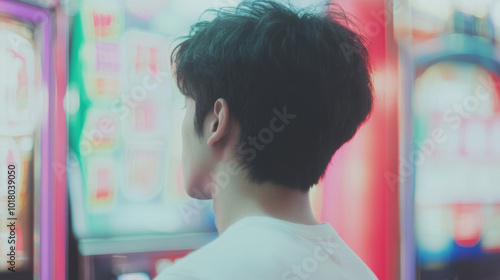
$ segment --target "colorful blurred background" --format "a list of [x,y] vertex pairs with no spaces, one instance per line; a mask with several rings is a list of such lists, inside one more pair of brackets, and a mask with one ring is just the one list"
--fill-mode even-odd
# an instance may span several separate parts
[[[205,9],[237,5],[239,0],[0,0],[0,168],[5,171],[11,163],[17,167],[16,226],[16,274],[8,271],[9,227],[0,226],[0,279],[93,279],[150,280],[177,259],[213,240],[217,236],[211,202],[191,200],[182,189],[180,129],[184,102],[171,78],[169,55],[179,36],[184,35]],[[380,279],[500,280],[500,54],[500,0],[333,0],[356,19],[354,29],[366,36],[372,59],[376,102],[373,115],[352,141],[342,147],[333,159],[324,177],[311,191],[314,213],[319,221],[331,223],[353,250],[364,260]],[[8,209],[7,175],[0,172],[0,209]],[[306,6],[322,2],[295,0],[297,6]],[[0,210],[0,219],[4,224],[8,217],[7,210]]]

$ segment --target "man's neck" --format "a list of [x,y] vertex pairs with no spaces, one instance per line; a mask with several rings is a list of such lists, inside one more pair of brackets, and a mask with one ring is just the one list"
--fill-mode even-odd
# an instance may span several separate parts
[[243,218],[251,216],[266,216],[301,224],[311,225],[318,224],[312,213],[308,194],[300,191],[270,183],[256,184],[243,179],[237,176],[233,176],[226,185],[218,189],[212,196],[214,203],[214,210],[216,218],[216,223],[219,233],[223,232],[231,225]]

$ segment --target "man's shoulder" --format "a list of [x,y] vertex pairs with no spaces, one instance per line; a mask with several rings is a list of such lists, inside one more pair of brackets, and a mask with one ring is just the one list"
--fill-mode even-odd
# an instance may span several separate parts
[[[178,261],[171,267],[167,268],[158,280],[180,279],[191,280],[251,279],[298,279],[306,274],[317,279],[330,279],[333,274],[338,279],[376,279],[372,272],[335,232],[331,227],[321,226],[319,231],[306,231],[307,227],[302,226],[297,228],[290,227],[272,226],[275,224],[256,224],[246,223],[243,227],[221,236],[209,244]],[[312,266],[316,268],[310,272]]]
[[176,261],[174,265],[165,269],[155,280],[184,279],[189,280],[234,279],[234,275],[240,275],[244,267],[258,267],[264,270],[271,269],[268,257],[272,257],[272,249],[264,239],[269,239],[269,234],[267,237],[262,236],[262,232],[252,229],[252,227],[246,227],[245,229],[231,234],[221,236],[215,240],[201,248],[192,252],[185,257]]

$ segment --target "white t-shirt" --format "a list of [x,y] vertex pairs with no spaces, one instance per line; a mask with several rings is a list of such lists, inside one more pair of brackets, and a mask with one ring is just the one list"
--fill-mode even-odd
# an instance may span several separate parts
[[177,261],[174,265],[161,272],[155,280],[303,280],[307,279],[314,280],[332,279],[339,280],[347,279],[364,280],[377,279],[373,273],[339,236],[330,224],[308,225],[298,224],[269,217],[255,216],[244,218],[233,224],[215,240],[202,248]]

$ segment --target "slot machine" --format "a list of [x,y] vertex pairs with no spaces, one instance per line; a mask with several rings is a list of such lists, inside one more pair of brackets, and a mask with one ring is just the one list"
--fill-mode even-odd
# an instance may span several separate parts
[[71,232],[78,242],[79,271],[74,274],[82,279],[152,279],[166,266],[217,237],[211,203],[192,200],[183,190],[181,163],[181,125],[183,117],[184,98],[177,90],[170,73],[170,53],[172,41],[181,35],[181,30],[188,28],[208,6],[202,1],[191,1],[188,5],[181,1],[105,1],[85,0],[80,2],[74,21],[68,91],[68,119],[69,135],[68,178],[71,218]]
[[400,47],[401,70],[405,79],[402,88],[403,124],[400,188],[401,192],[402,279],[496,279],[500,278],[500,215],[500,60],[498,54],[498,20],[500,6],[498,2],[480,2],[471,5],[457,1],[450,1],[431,8],[422,3],[408,2],[401,15],[406,14],[396,25]]
[[[64,19],[58,11],[58,2],[16,1],[0,0],[0,185],[0,220],[2,224],[0,228],[0,279],[65,279],[65,192],[64,176],[53,168],[55,162],[65,162],[64,149],[57,151],[57,147],[65,147],[64,116],[62,106],[62,97],[64,93],[65,75],[60,71],[65,62],[64,58],[54,59],[53,52],[65,50],[64,37],[56,37],[62,30],[57,28]],[[56,89],[56,85],[63,88]]]

